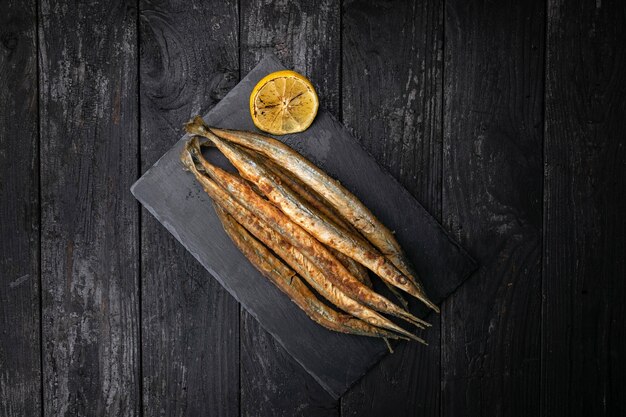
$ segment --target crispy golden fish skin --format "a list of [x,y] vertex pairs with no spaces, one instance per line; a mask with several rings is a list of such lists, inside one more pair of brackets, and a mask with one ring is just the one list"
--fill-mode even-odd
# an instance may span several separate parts
[[[257,161],[267,170],[274,174],[280,182],[282,186],[288,188],[296,196],[300,198],[299,203],[307,210],[317,213],[320,218],[338,228],[348,232],[358,234],[358,231],[334,212],[331,208],[324,204],[320,198],[303,184],[290,177],[276,165],[266,158],[258,158]],[[360,281],[372,289],[372,283],[366,268],[355,260],[331,247],[326,245],[333,255]],[[244,149],[238,149],[246,155],[248,151]]]
[[435,311],[439,312],[439,308],[428,299],[416,273],[390,230],[380,222],[362,202],[340,184],[297,152],[273,138],[250,132],[244,132],[208,127],[198,115],[186,127],[188,132],[204,136],[210,131],[222,138],[265,155],[308,186],[327,201],[345,218],[352,224],[376,247],[409,279],[420,294],[418,298]]
[[[260,164],[273,173],[279,179],[283,186],[288,188],[298,196],[302,198],[301,204],[305,206],[310,210],[317,210],[319,214],[325,221],[333,223],[337,227],[347,232],[360,236],[359,232],[339,214],[330,207],[324,203],[322,198],[304,184],[292,177],[279,166],[267,158],[261,156],[259,159]],[[366,268],[357,261],[330,247],[331,251],[344,266],[358,279],[371,289],[373,285]],[[407,301],[393,285],[388,282],[383,280],[384,284],[400,303],[404,309],[408,311],[409,306]],[[244,153],[249,150],[241,149]]]
[[353,315],[374,326],[380,327],[397,332],[403,336],[420,342],[426,344],[424,340],[416,336],[391,322],[371,309],[348,296],[339,288],[333,285],[331,281],[327,279],[320,269],[299,250],[269,226],[264,229],[268,245],[273,250],[300,274],[318,293],[337,306],[348,313]]
[[[301,197],[310,205],[314,207],[335,223],[340,227],[350,232],[360,234],[353,226],[331,207],[324,203],[324,199],[296,178],[292,177],[279,166],[270,159],[261,155],[259,158],[261,164],[279,178],[281,182]],[[241,149],[248,151],[244,148]]]
[[372,325],[394,331],[408,338],[425,343],[422,339],[408,332],[371,309],[350,298],[325,277],[317,268],[317,267],[270,227],[241,204],[223,188],[210,178],[202,173],[197,169],[192,156],[194,151],[187,145],[181,156],[181,160],[184,166],[192,172],[205,191],[213,201],[219,202],[220,206],[252,234],[282,258],[306,279],[311,279],[310,284],[323,296],[339,308],[352,315]]
[[242,179],[231,174],[211,164],[202,157],[198,142],[194,137],[189,144],[203,168],[214,181],[231,195],[244,207],[262,220],[279,233],[287,238],[289,242],[323,270],[324,274],[347,295],[369,306],[377,311],[397,316],[420,327],[427,325],[424,321],[407,312],[360,282],[318,241],[304,229],[289,219],[282,211],[260,196]]
[[[289,188],[313,208],[316,209],[330,221],[346,231],[359,235],[359,231],[331,207],[325,204],[322,197],[321,197],[307,186],[297,179],[292,177],[278,165],[268,158],[261,156],[260,161],[263,166],[277,176],[284,185]],[[332,252],[359,280],[372,289],[372,283],[366,268],[359,263],[335,250]],[[409,306],[407,301],[396,288],[387,281],[383,281],[386,286],[404,308],[408,312]]]
[[384,337],[392,339],[399,339],[399,335],[371,325],[359,319],[349,315],[337,312],[319,300],[300,279],[295,272],[274,255],[269,249],[254,237],[230,215],[214,201],[214,207],[225,231],[238,248],[260,272],[280,289],[302,310],[315,322],[330,330],[350,334],[373,337]]
[[374,272],[385,281],[403,290],[421,300],[422,294],[391,262],[360,235],[356,235],[337,226],[326,218],[314,208],[306,205],[298,195],[285,186],[253,156],[242,151],[233,145],[209,132],[205,135],[239,171],[242,177],[257,185],[266,197],[294,222],[304,228],[321,242],[354,259]]
[[198,159],[207,173],[245,207],[260,218],[269,223],[271,227],[291,239],[291,243],[317,264],[322,265],[327,276],[349,296],[366,304],[378,311],[402,318],[420,327],[429,326],[426,322],[414,316],[364,285],[351,275],[347,269],[318,241],[303,228],[289,219],[282,211],[260,196],[242,179],[231,174],[209,163],[201,155],[198,141],[193,141],[191,145],[196,147],[195,153],[199,155]]
[[[347,232],[358,234],[356,230],[329,207],[323,203],[318,196],[303,184],[290,177],[276,165],[266,158],[261,158],[259,163],[272,172],[281,182],[283,186],[288,188],[299,197],[302,197],[301,204],[309,210],[313,211],[317,210],[319,216],[328,222],[333,223],[335,227],[340,228]],[[331,251],[344,266],[358,279],[370,288],[372,288],[372,283],[366,268],[356,261],[333,248],[328,247]]]
[[358,280],[369,288],[372,288],[372,283],[366,269],[356,261],[333,248],[327,246],[327,248],[337,259],[341,263],[346,267],[351,274],[355,276]]

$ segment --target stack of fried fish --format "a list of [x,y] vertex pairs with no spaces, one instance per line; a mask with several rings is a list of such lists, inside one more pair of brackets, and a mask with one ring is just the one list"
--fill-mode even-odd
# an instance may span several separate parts
[[[400,290],[416,298],[434,310],[439,310],[427,297],[417,276],[391,231],[382,224],[365,205],[339,183],[301,155],[276,139],[249,132],[220,129],[207,126],[199,116],[186,124],[186,131],[192,135],[185,147],[180,159],[210,197],[226,232],[241,251],[261,273],[279,288],[314,321],[331,330],[350,334],[391,339],[411,339],[425,343],[423,339],[408,331],[382,314],[394,316],[422,329],[431,325],[410,313]],[[237,170],[238,174],[230,173],[209,162],[201,153],[204,146],[215,146]],[[400,305],[396,304],[373,289],[368,270],[373,272],[385,283]]]

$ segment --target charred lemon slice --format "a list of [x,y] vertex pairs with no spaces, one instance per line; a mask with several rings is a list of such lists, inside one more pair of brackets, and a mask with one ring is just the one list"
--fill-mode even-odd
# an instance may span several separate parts
[[317,93],[308,79],[299,73],[288,70],[273,72],[260,80],[254,88],[250,97],[250,112],[255,125],[261,130],[276,135],[281,135],[300,132],[304,131],[311,125],[317,114],[319,103]]

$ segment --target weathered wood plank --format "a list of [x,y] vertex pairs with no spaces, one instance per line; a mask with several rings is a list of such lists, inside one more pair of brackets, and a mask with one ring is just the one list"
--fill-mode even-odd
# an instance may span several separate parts
[[510,1],[499,2],[452,0],[446,2],[445,17],[444,97],[443,220],[483,266],[444,306],[442,318],[442,416],[472,415],[489,416],[495,415],[526,416],[539,414],[542,218],[542,132],[545,5],[543,1],[516,2]]
[[[441,160],[442,154],[441,119],[443,8],[439,0],[421,2],[407,1],[349,1],[344,4],[342,40],[343,47],[342,112],[344,124],[353,131],[365,148],[417,198],[434,216],[439,217],[441,208]],[[349,391],[342,399],[342,416],[379,416],[383,415],[404,416],[439,416],[440,402],[440,329],[438,316],[430,315],[432,326],[425,334],[430,345],[402,344],[393,355],[387,357]]]
[[[239,416],[239,305],[205,269],[144,209],[141,217],[142,343],[144,416]],[[169,0],[158,2],[140,1],[140,38],[141,168],[144,172],[175,143],[182,134],[182,123],[195,114],[205,113],[238,82],[238,18],[236,1],[214,2]]]
[[349,1],[344,5],[343,16],[342,122],[354,132],[363,146],[435,216],[439,216],[441,196],[441,116],[443,5],[439,0],[420,2],[406,1],[375,1]]
[[626,414],[626,359],[626,332],[625,319],[626,273],[626,137],[624,133],[626,77],[626,9],[621,1],[576,2],[550,0],[548,6],[546,93],[545,161],[543,295],[542,416],[617,416]]
[[[339,108],[340,40],[340,4],[334,1],[277,3],[269,0],[243,0],[241,4],[242,25],[241,30],[241,56],[242,74],[249,72],[266,53],[274,52],[287,68],[293,68],[309,77],[320,95],[321,104],[336,116]],[[338,402],[334,400],[279,346],[271,335],[265,331],[251,315],[242,310],[241,319],[241,411],[243,416],[327,416],[338,415]]]
[[308,416],[327,417],[339,415],[339,402],[333,400],[327,392],[281,347],[271,335],[261,328],[255,318],[246,312],[242,310],[241,329],[242,348],[241,355],[241,410],[242,416],[258,417],[269,416],[283,417],[300,416]]
[[41,411],[40,355],[39,241],[38,156],[38,125],[36,17],[36,1],[11,0],[2,2],[2,12],[0,16],[0,415],[8,417],[39,415]]
[[41,247],[44,410],[48,415],[100,415],[130,416],[140,414],[139,369],[138,237],[138,207],[128,190],[137,174],[137,98],[136,9],[125,1],[76,3],[41,0],[39,29],[40,37],[41,193]]
[[267,53],[274,53],[284,65],[308,76],[320,96],[320,104],[334,116],[338,116],[340,86],[340,4],[332,0],[288,2],[277,2],[270,0],[241,0],[241,66],[243,75],[253,68]]

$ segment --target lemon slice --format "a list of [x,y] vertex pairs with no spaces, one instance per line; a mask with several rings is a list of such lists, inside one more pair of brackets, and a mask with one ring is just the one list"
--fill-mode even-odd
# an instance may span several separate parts
[[257,83],[250,96],[250,112],[255,125],[261,130],[276,135],[280,135],[301,132],[305,130],[311,125],[317,114],[319,103],[317,93],[308,79],[299,73],[288,70],[284,70],[269,74]]

